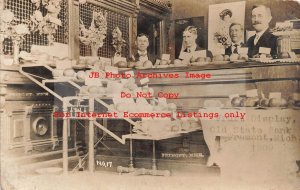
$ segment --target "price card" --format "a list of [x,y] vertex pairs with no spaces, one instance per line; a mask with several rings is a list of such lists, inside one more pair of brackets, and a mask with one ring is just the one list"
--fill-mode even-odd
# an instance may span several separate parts
[[190,53],[185,52],[181,52],[179,56],[179,59],[186,60],[190,60],[192,56],[192,54]]
[[291,52],[293,51],[289,52],[288,53],[291,59],[297,59],[297,57],[295,53],[296,52]]
[[280,99],[281,99],[281,92],[271,92],[269,95],[269,99],[273,98]]
[[127,75],[130,74],[133,78],[134,76],[134,72],[132,71],[126,71],[125,74]]
[[141,78],[140,82],[142,85],[148,83],[149,82],[149,78],[147,77],[142,79]]
[[162,54],[162,58],[160,59],[165,60],[170,60],[170,54]]
[[244,47],[241,47],[239,50],[240,54],[246,54],[247,56],[248,52],[248,48]]
[[105,70],[106,72],[110,72],[114,74],[118,74],[118,68],[116,67],[109,66],[105,66]]
[[228,98],[232,99],[236,97],[239,97],[239,94],[233,94],[228,96],[230,97]]
[[257,89],[253,89],[251,90],[247,90],[246,92],[246,96],[249,97],[257,97],[258,96],[258,92]]
[[196,58],[201,57],[206,57],[207,53],[207,50],[202,50],[198,51],[195,51],[193,56]]
[[293,93],[292,97],[293,99],[294,100],[298,100],[296,101],[300,100],[300,93]]
[[212,54],[215,55],[225,55],[225,49],[221,48],[216,49],[212,50]]
[[271,50],[271,48],[261,47],[259,47],[259,53],[266,54],[270,54]]

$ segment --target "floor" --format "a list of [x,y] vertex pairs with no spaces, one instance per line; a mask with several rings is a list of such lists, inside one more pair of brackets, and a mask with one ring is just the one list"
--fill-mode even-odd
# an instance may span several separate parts
[[83,171],[81,172],[70,173],[67,175],[60,174],[56,175],[51,174],[44,175],[40,175],[33,173],[26,175],[10,175],[9,182],[15,187],[9,190],[230,190],[300,190],[300,177],[284,181],[260,182],[261,183],[249,182],[242,180],[228,180],[221,178],[219,174],[191,173],[172,173],[172,176],[167,177],[157,176],[150,176],[146,175],[140,176],[135,176],[128,174],[119,174],[112,172],[102,172],[96,171],[94,174],[87,171]]

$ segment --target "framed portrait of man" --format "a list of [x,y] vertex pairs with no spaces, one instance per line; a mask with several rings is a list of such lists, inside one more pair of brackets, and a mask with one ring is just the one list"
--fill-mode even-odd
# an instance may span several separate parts
[[245,14],[245,7],[246,1],[241,1],[243,2],[237,2],[217,4],[209,5],[208,29],[208,49],[213,51],[213,50],[222,48],[224,49],[230,46],[231,42],[231,40],[229,34],[229,26],[233,23],[238,23],[244,26]]

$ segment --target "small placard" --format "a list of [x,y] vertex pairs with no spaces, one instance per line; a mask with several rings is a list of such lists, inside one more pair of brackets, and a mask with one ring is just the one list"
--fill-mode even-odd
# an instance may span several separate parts
[[239,50],[240,54],[246,54],[247,56],[248,52],[248,48],[244,47],[241,47]]
[[251,90],[247,90],[246,92],[246,96],[249,97],[258,97],[258,93],[257,89],[253,89]]
[[194,58],[202,57],[206,57],[207,53],[207,50],[201,50],[199,51],[195,51],[193,57],[194,55]]
[[212,52],[213,56],[218,55],[225,55],[225,49],[219,48],[217,49],[212,50]]
[[231,94],[233,95],[229,95],[230,100],[231,100],[236,97],[239,97],[239,94]]
[[56,69],[60,70],[64,70],[70,68],[72,68],[72,61],[67,59],[63,60],[56,60]]
[[280,99],[281,99],[281,92],[271,92],[269,95],[269,99],[273,98]]
[[270,54],[271,50],[271,48],[261,47],[259,47],[259,53],[264,54]]
[[160,59],[165,60],[170,60],[170,54],[162,54],[162,58]]
[[141,78],[140,82],[142,85],[148,83],[149,82],[149,78],[147,77],[142,79]]
[[190,60],[192,56],[192,54],[190,53],[185,52],[181,52],[179,56],[179,59],[186,60]]
[[291,52],[288,52],[289,55],[291,59],[297,59],[297,57],[295,53],[296,52],[289,51]]
[[126,71],[125,74],[128,75],[130,74],[133,78],[134,76],[134,72],[132,71]]
[[109,66],[105,66],[105,70],[106,72],[110,72],[114,74],[118,74],[118,68],[116,67]]

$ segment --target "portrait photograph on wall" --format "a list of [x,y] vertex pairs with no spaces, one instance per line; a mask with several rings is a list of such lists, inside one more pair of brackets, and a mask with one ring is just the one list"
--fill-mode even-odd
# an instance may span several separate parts
[[197,32],[198,36],[196,42],[197,43],[199,47],[204,48],[206,47],[205,41],[206,35],[206,33],[204,25],[204,17],[191,17],[193,18],[188,18],[175,20],[175,37],[176,35],[175,42],[175,57],[178,57],[180,53],[182,46],[182,39],[183,31],[189,26],[194,26],[197,28]]
[[209,5],[208,29],[208,49],[211,50],[223,48],[227,48],[231,44],[231,40],[229,34],[229,26],[233,23],[238,23],[244,26],[245,10],[245,1],[241,2],[238,2],[228,3]]

